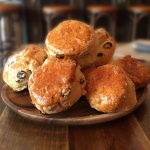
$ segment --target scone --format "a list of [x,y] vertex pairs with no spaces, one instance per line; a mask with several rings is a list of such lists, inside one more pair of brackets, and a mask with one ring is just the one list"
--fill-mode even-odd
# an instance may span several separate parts
[[[116,43],[114,39],[105,29],[101,28],[100,28],[95,31],[95,43],[94,43],[95,45],[91,51],[91,52],[88,53],[84,56],[78,60],[78,61],[81,66],[89,67],[90,65],[95,66],[99,66],[107,64],[111,59],[114,53],[116,47]],[[89,65],[86,65],[87,64]]]
[[42,65],[47,56],[47,55],[44,48],[42,48],[36,45],[32,44],[33,45],[29,45],[25,47],[24,48],[24,49],[18,52],[9,58],[6,64],[5,65],[3,73],[3,78],[6,83],[7,84],[15,91],[21,91],[27,88],[28,82],[29,77],[33,71],[34,71],[41,65]]
[[[47,35],[45,43],[47,48],[47,53],[49,56],[53,56],[57,58],[62,59],[65,57],[68,57],[77,60],[82,59],[82,57],[85,57],[91,54],[94,49],[96,48],[95,35],[93,28],[86,24],[82,22],[74,20],[66,20],[68,21],[64,21],[54,28],[53,30],[49,31],[48,35]],[[82,68],[86,66],[89,66],[88,61],[81,64],[80,64],[80,60],[79,63],[81,66]]]
[[99,111],[108,113],[109,112],[113,112],[126,111],[133,108],[136,104],[137,102],[135,90],[135,87],[132,81],[131,81],[123,70],[123,69],[117,66],[113,65],[105,65],[92,69],[91,69],[85,72],[86,84],[86,88],[87,94],[86,92],[86,97],[91,107]]
[[148,67],[142,62],[134,58],[129,55],[126,56],[118,60],[117,64],[122,67],[129,77],[133,82],[135,85],[136,89],[146,86],[149,82],[150,84],[150,71]]
[[96,66],[104,65],[108,63],[111,59],[114,53],[116,46],[116,42],[114,38],[104,29],[102,28],[100,28],[95,31],[97,38],[98,45],[97,52],[96,51],[97,57]]
[[41,66],[30,76],[28,84],[29,91],[32,101],[32,102],[36,107],[38,109],[43,113],[46,114],[52,114],[60,112],[65,110],[71,107],[74,103],[78,101],[81,96],[85,94],[85,90],[84,88],[86,83],[85,80],[84,76],[80,70],[80,66],[73,60],[69,59],[58,59],[54,57],[49,57],[49,59],[48,57],[42,66]]

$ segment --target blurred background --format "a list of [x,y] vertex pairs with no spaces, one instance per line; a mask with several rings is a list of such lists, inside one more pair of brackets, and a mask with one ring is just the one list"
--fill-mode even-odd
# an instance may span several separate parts
[[91,25],[95,28],[102,27],[106,28],[116,39],[119,42],[130,42],[140,38],[145,40],[150,38],[150,0],[0,0],[0,55],[2,60],[3,56],[7,56],[11,50],[15,49],[21,45],[28,43],[44,43],[47,32],[53,28],[57,24],[61,21],[67,19],[76,19],[84,21]]

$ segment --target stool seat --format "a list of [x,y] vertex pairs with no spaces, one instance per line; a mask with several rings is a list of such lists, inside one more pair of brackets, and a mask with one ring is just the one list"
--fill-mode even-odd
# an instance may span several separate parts
[[91,5],[87,7],[87,11],[91,13],[105,12],[114,12],[118,10],[118,7],[113,6],[109,6],[99,5],[101,6],[95,5]]
[[116,19],[116,14],[118,10],[118,7],[109,5],[110,6],[106,5],[88,5],[86,9],[89,15],[90,23],[94,28],[96,27],[96,23],[99,19],[103,17],[107,17],[107,18],[109,22],[110,25],[111,23],[111,26],[109,26],[109,31],[110,29],[111,34],[115,36]]
[[12,4],[1,4],[0,2],[0,13],[8,13],[21,11],[22,7],[20,5]]
[[150,12],[150,6],[129,6],[128,9],[128,11],[130,11],[134,13],[139,13],[146,12]]
[[46,14],[59,13],[63,12],[64,13],[68,12],[72,12],[76,10],[77,10],[77,8],[72,6],[66,5],[56,6],[50,5],[52,6],[44,6],[43,8],[43,12]]
[[[150,6],[130,6],[129,5],[128,10],[130,14],[130,17],[132,21],[133,25],[132,32],[131,36],[132,34],[132,39],[133,41],[136,37],[136,33],[138,25],[138,24],[142,18],[146,17],[150,17]],[[150,30],[148,28],[148,36],[150,34]]]
[[48,30],[53,28],[53,20],[58,17],[63,17],[63,21],[65,19],[72,18],[73,15],[78,13],[79,11],[77,10],[80,10],[76,7],[68,5],[47,5],[49,6],[44,6],[42,9],[44,16],[45,19],[47,24],[47,31],[50,31]]

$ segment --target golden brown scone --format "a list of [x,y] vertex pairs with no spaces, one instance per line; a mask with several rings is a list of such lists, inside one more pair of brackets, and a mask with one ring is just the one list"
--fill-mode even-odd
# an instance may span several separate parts
[[51,31],[48,34],[46,40],[46,44],[48,51],[47,49],[47,54],[51,56],[51,55],[55,55],[63,54],[66,56],[70,56],[77,57],[82,55],[83,54],[87,53],[89,47],[92,43],[94,39],[94,32],[93,28],[86,24],[82,22],[74,20],[66,20],[68,21],[64,21],[57,26]]
[[[95,38],[95,34],[93,28],[86,24],[80,21],[74,20],[66,20],[68,21],[64,21],[57,26],[51,31],[48,34],[45,41],[47,48],[47,54],[50,56],[54,56],[61,59],[65,57],[69,57],[77,60],[80,59],[82,59],[82,57],[85,57],[95,49],[96,45]],[[83,65],[89,66],[88,62],[86,63],[81,65],[82,68],[86,66]],[[79,63],[80,65],[80,60]]]
[[88,101],[92,108],[94,108],[99,111],[104,112],[111,112],[126,111],[132,108],[136,105],[137,99],[136,101],[136,96],[135,89],[134,85],[123,70],[123,69],[117,66],[108,64],[110,65],[106,65],[98,67],[94,69],[91,69],[85,72],[86,84],[86,90],[87,92],[86,97]]
[[80,70],[80,66],[76,64],[77,63],[73,60],[67,59],[58,59],[54,57],[50,57],[44,62],[45,63],[41,66],[30,76],[28,85],[29,91],[32,101],[32,102],[36,107],[38,109],[43,113],[46,114],[51,114],[60,112],[65,110],[71,107],[74,103],[78,101],[81,96],[85,94],[85,92],[84,88],[86,83],[85,80],[84,76]]
[[[93,49],[88,53],[84,56],[80,58],[79,59],[78,61],[81,66],[89,67],[89,65],[92,65],[98,66],[107,64],[111,59],[114,53],[116,47],[116,43],[114,39],[105,29],[101,28],[100,28],[95,31],[95,43],[93,45]],[[88,65],[86,65],[87,63]]]
[[133,82],[135,85],[136,89],[142,87],[146,86],[150,81],[150,71],[148,67],[146,66],[147,65],[138,60],[134,58],[129,55],[128,55],[124,57],[119,60],[118,60],[117,64],[122,67],[129,77]]
[[47,56],[45,49],[42,48],[36,45],[32,44],[27,46],[23,49],[24,50],[18,52],[9,58],[6,64],[5,65],[3,73],[3,78],[6,83],[7,84],[15,91],[21,91],[27,88],[27,84],[29,77],[33,71],[34,71],[41,65],[42,65]]

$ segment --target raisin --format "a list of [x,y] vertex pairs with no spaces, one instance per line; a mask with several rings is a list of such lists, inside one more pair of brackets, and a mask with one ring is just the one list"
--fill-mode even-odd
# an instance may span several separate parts
[[56,58],[61,59],[65,58],[64,57],[64,54],[56,54]]
[[22,81],[19,79],[15,82],[20,83]]
[[49,57],[45,56],[44,59],[44,61]]
[[84,83],[84,79],[80,79],[80,84],[83,84]]
[[103,47],[107,49],[110,49],[112,47],[112,43],[110,42],[108,42],[104,44]]
[[96,54],[98,57],[103,56],[103,53],[99,52]]
[[26,76],[26,72],[21,70],[21,71],[18,72],[17,77],[19,79],[24,79]]
[[10,64],[11,65],[15,63],[13,60]]

